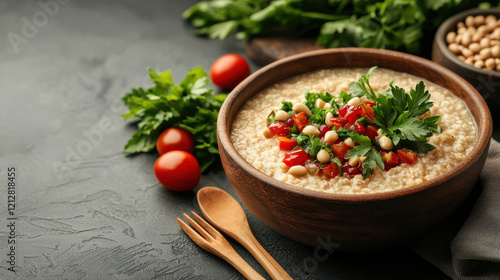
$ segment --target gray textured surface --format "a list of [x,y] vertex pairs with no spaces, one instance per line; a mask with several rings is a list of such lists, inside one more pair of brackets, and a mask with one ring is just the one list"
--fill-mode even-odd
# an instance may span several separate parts
[[[224,41],[209,40],[195,36],[192,29],[180,17],[181,13],[195,1],[75,1],[50,7],[54,13],[44,18],[42,8],[37,1],[0,1],[0,8],[0,144],[0,224],[6,224],[0,227],[0,279],[242,279],[238,272],[218,258],[197,247],[178,227],[174,219],[191,210],[199,211],[193,192],[181,194],[168,191],[158,184],[152,171],[156,154],[144,154],[132,157],[125,156],[121,150],[135,129],[134,125],[124,122],[119,115],[126,111],[120,99],[131,87],[149,86],[146,67],[162,70],[172,69],[175,81],[179,81],[191,67],[200,65],[208,69],[215,58],[226,52],[244,53],[243,43],[232,38]],[[346,254],[334,252],[325,260],[315,259],[315,248],[302,245],[278,234],[262,223],[246,210],[254,233],[261,243],[295,279],[446,279],[442,273],[407,249],[400,248],[385,252]],[[16,273],[7,270],[8,237],[7,218],[7,167],[16,167]],[[235,195],[221,168],[217,167],[203,177],[198,187],[216,185]],[[253,258],[240,246],[232,242],[239,253],[264,276],[269,277]],[[10,32],[25,38],[13,45],[8,38]],[[26,27],[26,20],[37,23],[36,30]]]

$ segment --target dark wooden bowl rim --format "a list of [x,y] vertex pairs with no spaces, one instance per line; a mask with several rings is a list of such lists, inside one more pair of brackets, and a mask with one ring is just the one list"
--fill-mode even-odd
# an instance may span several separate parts
[[[255,72],[238,85],[228,96],[220,110],[217,128],[219,140],[221,145],[227,153],[239,167],[246,171],[259,180],[273,187],[311,199],[321,200],[340,201],[354,203],[394,199],[400,197],[423,191],[429,190],[440,185],[452,177],[458,176],[471,166],[482,155],[484,151],[489,145],[492,133],[492,122],[489,110],[484,100],[476,90],[466,81],[455,73],[436,63],[426,59],[409,54],[388,50],[357,48],[335,48],[308,52],[288,57],[272,63],[262,68]],[[464,161],[442,175],[420,184],[408,188],[380,193],[366,194],[335,194],[305,189],[285,183],[273,178],[258,170],[245,160],[236,150],[229,137],[232,121],[228,122],[227,117],[234,101],[246,87],[261,76],[265,75],[278,65],[291,63],[295,60],[318,55],[339,54],[343,54],[348,53],[352,55],[360,54],[368,52],[373,53],[373,55],[380,55],[398,57],[403,60],[411,60],[416,62],[441,73],[459,84],[472,94],[472,98],[478,107],[478,118],[484,122],[482,126],[478,127],[476,144],[474,148]]]
[[449,60],[454,62],[458,66],[467,69],[476,73],[479,75],[490,75],[497,78],[500,78],[500,72],[496,71],[481,69],[468,64],[461,60],[454,54],[448,49],[445,39],[448,32],[457,30],[456,25],[459,21],[463,21],[466,17],[470,15],[474,16],[479,15],[496,15],[498,18],[500,15],[500,9],[472,9],[464,11],[453,16],[449,18],[441,24],[436,33],[434,40],[442,54]]

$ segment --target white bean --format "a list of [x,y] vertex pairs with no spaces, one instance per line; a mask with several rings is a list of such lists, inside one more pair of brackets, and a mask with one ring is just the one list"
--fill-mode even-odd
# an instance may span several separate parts
[[333,118],[333,114],[330,112],[328,112],[325,117],[325,124],[330,127],[333,126],[333,125],[330,120],[331,119]]
[[490,58],[486,60],[485,60],[484,64],[485,64],[486,69],[491,70],[493,70],[494,69],[496,65],[495,63],[495,59],[494,58]]
[[348,101],[347,105],[352,106],[359,106],[361,103],[361,99],[358,97],[354,97]]
[[302,132],[307,135],[312,135],[310,134],[317,136],[321,135],[320,134],[320,131],[316,127],[312,125],[309,125],[305,127]]
[[476,25],[475,24],[475,21],[473,16],[467,16],[465,20],[465,24],[467,27],[472,26]]
[[318,161],[320,161],[322,163],[326,163],[330,161],[331,159],[329,154],[326,150],[322,149],[318,152],[317,157]]
[[331,104],[329,103],[325,103],[325,105],[323,107],[324,110],[328,110],[333,108]]
[[484,61],[482,60],[478,60],[474,62],[473,66],[477,68],[483,68],[484,66]]
[[307,173],[307,169],[303,166],[300,165],[296,165],[291,167],[290,168],[288,171],[289,174],[296,177],[301,177],[306,175]]
[[346,144],[352,148],[356,147],[355,146],[355,144],[351,138],[349,137],[350,138],[346,138],[344,141]]
[[472,43],[469,45],[469,49],[474,53],[478,53],[481,49],[481,46],[477,43]]
[[474,17],[474,25],[476,26],[480,26],[484,23],[485,19],[486,18],[482,15],[477,15],[479,16]]
[[486,38],[482,38],[480,42],[481,43],[479,43],[482,48],[485,48],[490,46],[490,39],[485,37]]
[[491,53],[494,58],[500,58],[500,46],[498,45],[496,45],[491,48]]
[[297,103],[293,105],[293,111],[297,113],[299,113],[303,112],[308,116],[312,115],[310,110],[305,104],[301,103]]
[[319,108],[323,109],[326,103],[321,99],[318,98],[315,103],[315,107],[318,108]]
[[460,52],[459,48],[458,50],[458,45],[456,43],[452,43],[448,45],[448,49],[453,53],[455,54],[459,54]]
[[337,141],[338,139],[338,135],[335,130],[334,132],[333,130],[331,131],[326,132],[324,138],[324,142],[329,145],[331,145]]
[[472,40],[472,38],[471,33],[470,33],[467,31],[463,33],[461,42],[463,46],[467,47],[468,46],[469,46]]
[[357,157],[349,158],[348,162],[350,166],[357,166],[360,161],[360,157],[356,156]]
[[469,49],[467,48],[463,48],[461,52],[463,56],[467,58],[471,56],[473,56],[473,52]]
[[279,121],[285,121],[289,119],[290,117],[290,115],[286,112],[282,110],[278,110],[275,116],[276,120]]
[[379,140],[380,147],[385,150],[391,150],[393,148],[393,144],[391,139],[388,137],[384,135]]

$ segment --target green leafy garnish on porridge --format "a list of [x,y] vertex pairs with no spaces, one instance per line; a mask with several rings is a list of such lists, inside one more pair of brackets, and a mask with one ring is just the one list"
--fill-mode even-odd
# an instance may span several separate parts
[[341,176],[353,177],[359,174],[365,179],[372,175],[377,168],[387,171],[397,166],[415,164],[420,154],[425,154],[437,148],[427,141],[435,133],[441,133],[440,116],[430,114],[430,108],[434,105],[430,100],[431,95],[421,80],[407,92],[390,81],[388,90],[379,93],[370,86],[369,79],[376,67],[372,68],[358,80],[349,84],[349,89],[336,95],[325,92],[314,93],[306,91],[303,103],[294,103],[284,100],[280,109],[272,112],[267,116],[267,128],[264,134],[267,138],[277,137],[280,150],[287,151],[281,162],[292,176],[299,177],[308,174],[316,175],[323,174],[330,178]]

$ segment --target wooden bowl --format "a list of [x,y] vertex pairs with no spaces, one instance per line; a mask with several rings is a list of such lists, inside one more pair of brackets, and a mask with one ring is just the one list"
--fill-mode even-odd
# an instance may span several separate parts
[[470,15],[474,16],[481,15],[494,15],[500,19],[500,9],[472,9],[460,13],[453,16],[442,23],[435,34],[432,51],[432,60],[451,70],[465,79],[474,86],[486,101],[490,108],[494,119],[500,121],[500,110],[497,109],[500,107],[500,72],[480,69],[465,63],[449,50],[446,41],[446,35],[451,31],[457,31],[457,22],[464,21],[466,17]]
[[[366,250],[401,244],[449,216],[463,201],[473,187],[485,162],[492,133],[492,120],[486,103],[477,91],[466,81],[449,70],[431,61],[407,54],[392,51],[360,48],[339,48],[314,51],[292,56],[275,62],[257,71],[237,86],[229,95],[220,110],[217,127],[219,148],[223,166],[231,183],[245,205],[263,222],[280,233],[302,243],[317,246],[334,246],[338,250],[349,251]],[[466,102],[478,127],[477,144],[468,157],[456,167],[439,177],[410,188],[383,193],[352,195],[331,194],[308,190],[286,184],[275,179],[254,168],[237,151],[229,138],[233,119],[245,102],[270,85],[300,74],[319,69],[341,67],[370,67],[374,65],[412,74],[433,82],[449,90]]]

